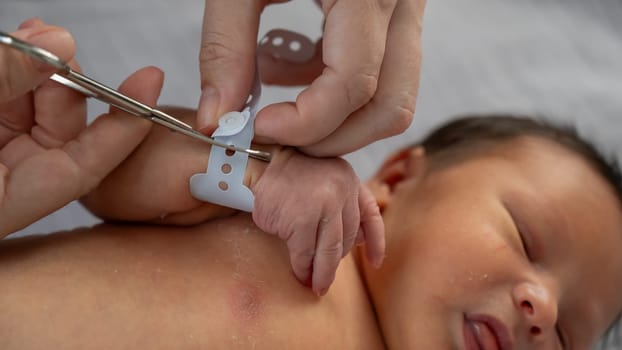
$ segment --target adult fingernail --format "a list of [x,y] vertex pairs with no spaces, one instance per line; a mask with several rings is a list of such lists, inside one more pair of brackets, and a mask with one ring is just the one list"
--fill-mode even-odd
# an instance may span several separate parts
[[201,96],[198,110],[197,119],[197,125],[199,129],[206,128],[213,124],[217,124],[217,114],[220,101],[220,95],[217,89],[209,86],[204,88]]
[[[26,40],[35,46],[43,48],[50,51],[54,54],[58,56],[61,61],[66,61],[69,57],[61,57],[64,56],[68,56],[68,53],[72,53],[73,38],[72,38],[71,34],[63,30],[48,30],[29,37]],[[54,67],[39,60],[32,60],[36,68],[45,71],[54,69]]]
[[35,17],[23,21],[19,26],[18,29],[23,29],[32,28],[46,24],[39,18]]

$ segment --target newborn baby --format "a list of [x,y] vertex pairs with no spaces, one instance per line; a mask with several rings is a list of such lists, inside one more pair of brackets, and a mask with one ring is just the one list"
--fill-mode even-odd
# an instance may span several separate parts
[[[234,213],[192,200],[187,189],[188,177],[205,165],[205,148],[159,129],[83,203],[110,221],[100,226],[46,237],[8,240],[0,244],[0,277],[5,287],[0,295],[0,346],[5,349],[56,348],[188,348],[264,349],[285,348],[372,349],[588,349],[616,318],[622,308],[622,216],[619,172],[572,132],[522,118],[501,116],[463,118],[444,126],[415,146],[403,148],[388,158],[368,184],[382,212],[386,231],[386,259],[377,270],[358,248],[341,260],[332,287],[320,298],[290,276],[286,243],[258,229],[247,213]],[[247,179],[253,190],[262,179]],[[126,224],[111,219],[149,221]],[[154,181],[135,181],[136,176]]]

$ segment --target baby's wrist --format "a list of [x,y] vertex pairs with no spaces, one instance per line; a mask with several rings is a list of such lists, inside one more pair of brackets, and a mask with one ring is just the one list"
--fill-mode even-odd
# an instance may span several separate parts
[[275,144],[271,145],[253,144],[251,148],[271,153],[271,162],[266,162],[249,157],[249,161],[247,167],[244,179],[244,185],[248,187],[254,193],[254,189],[260,179],[264,174],[266,169],[270,166],[277,166],[282,163],[285,162],[296,152],[293,148]]

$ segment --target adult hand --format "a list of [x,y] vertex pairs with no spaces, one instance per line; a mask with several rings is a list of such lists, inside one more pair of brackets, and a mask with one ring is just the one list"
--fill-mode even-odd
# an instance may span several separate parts
[[[297,98],[295,103],[280,103],[268,106],[259,112],[255,126],[257,141],[298,146],[306,153],[318,156],[341,155],[357,149],[377,140],[403,132],[409,125],[413,117],[419,78],[422,18],[425,0],[321,0],[321,7],[325,16],[324,39],[317,43],[317,55],[308,64],[296,64],[273,58],[268,54],[262,54],[259,61],[262,80],[268,83],[284,85],[311,84]],[[206,132],[214,131],[219,116],[228,111],[240,109],[248,95],[254,74],[257,33],[260,13],[267,4],[285,2],[281,0],[256,0],[244,3],[227,0],[206,0],[200,60],[202,95],[199,107],[198,126]]]
[[[54,73],[53,69],[31,59],[19,51],[0,45],[0,238],[20,229],[87,193],[109,172],[131,153],[149,131],[151,123],[142,119],[114,109],[86,127],[86,99],[80,94],[49,80],[49,76]],[[25,21],[12,35],[52,52],[75,69],[79,69],[73,59],[75,46],[71,35],[62,28],[50,26],[37,19]],[[158,69],[149,68],[138,71],[121,85],[120,90],[147,104],[155,104],[164,78]]]

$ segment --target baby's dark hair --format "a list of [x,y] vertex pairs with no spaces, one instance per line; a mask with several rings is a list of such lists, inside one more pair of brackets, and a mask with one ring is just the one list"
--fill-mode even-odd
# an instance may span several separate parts
[[469,115],[461,116],[430,133],[423,141],[417,144],[424,147],[426,154],[432,156],[439,153],[451,152],[485,143],[507,141],[514,138],[526,136],[540,137],[552,141],[581,156],[614,188],[620,201],[622,202],[622,177],[619,165],[614,157],[607,158],[591,143],[579,136],[575,128],[568,125],[557,125],[539,118],[522,115],[497,114],[489,115]]

